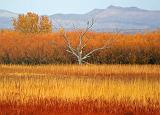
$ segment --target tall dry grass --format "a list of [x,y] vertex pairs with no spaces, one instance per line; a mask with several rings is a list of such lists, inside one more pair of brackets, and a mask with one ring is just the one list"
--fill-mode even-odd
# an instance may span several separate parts
[[81,66],[75,65],[63,65],[33,66],[1,65],[0,68],[0,81],[1,79],[0,90],[1,100],[5,100],[9,97],[13,99],[20,98],[20,100],[27,100],[30,98],[56,98],[65,100],[72,99],[70,100],[83,99],[100,99],[109,100],[115,98],[118,100],[124,98],[129,98],[132,100],[142,100],[145,102],[146,99],[152,99],[159,100],[160,88],[159,82],[160,69],[159,65],[129,65],[85,65]]
[[51,76],[60,76],[58,75],[67,76],[79,76],[98,77],[107,77],[112,76],[110,77],[116,76],[120,77],[121,76],[129,76],[132,78],[133,76],[142,77],[156,77],[160,76],[160,65],[94,65],[91,64],[87,65],[80,65],[82,66],[76,65],[38,65],[34,66],[22,65],[0,65],[0,74],[2,75],[4,74],[20,76],[26,75],[30,75]]
[[147,115],[158,115],[160,112],[160,73],[160,69],[159,65],[85,65],[81,66],[75,65],[51,65],[43,66],[45,65],[33,66],[11,65],[0,65],[0,114],[31,114],[35,115],[39,114],[43,115],[47,114],[54,115],[52,114],[61,115],[67,115],[65,114],[74,115],[74,114],[79,115],[83,114],[94,115],[104,114],[115,115],[133,114],[140,115],[144,114]]
[[143,102],[144,104],[147,103],[148,99],[149,99],[155,102],[159,101],[160,97],[160,80],[154,80],[156,81],[150,80],[139,80],[141,79],[135,80],[127,81],[120,79],[110,79],[88,78],[80,78],[74,77],[76,76],[66,78],[62,77],[50,77],[52,76],[44,77],[38,77],[26,75],[22,76],[17,76],[13,75],[11,76],[5,76],[5,78],[1,78],[0,83],[1,81],[0,88],[0,100],[2,101],[6,100],[11,101],[16,101],[24,103],[28,102],[28,100],[33,99],[54,99],[70,101],[83,100],[100,100],[109,101],[113,99],[117,100],[118,101],[129,99],[130,101],[134,101],[134,100]]

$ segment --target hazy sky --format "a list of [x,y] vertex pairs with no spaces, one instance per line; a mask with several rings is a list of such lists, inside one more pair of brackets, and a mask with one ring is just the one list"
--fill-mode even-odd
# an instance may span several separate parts
[[160,0],[0,0],[0,9],[3,9],[18,13],[24,13],[30,11],[37,12],[35,13],[42,14],[46,14],[48,15],[56,13],[85,13],[95,8],[99,8],[103,9],[109,7],[107,6],[113,5],[127,7],[134,6],[145,9],[154,10],[160,10]]

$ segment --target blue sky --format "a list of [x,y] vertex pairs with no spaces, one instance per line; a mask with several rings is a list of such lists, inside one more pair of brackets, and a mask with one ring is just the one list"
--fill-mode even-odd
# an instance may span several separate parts
[[18,13],[24,13],[30,11],[35,12],[42,15],[44,14],[48,15],[58,13],[78,13],[80,14],[88,12],[93,9],[95,8],[99,8],[103,9],[109,7],[107,6],[113,5],[125,7],[135,6],[141,8],[151,10],[160,10],[160,0],[0,0],[0,9],[3,9],[11,11]]

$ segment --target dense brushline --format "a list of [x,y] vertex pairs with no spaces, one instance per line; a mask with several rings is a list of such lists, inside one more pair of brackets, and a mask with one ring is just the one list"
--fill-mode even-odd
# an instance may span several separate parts
[[[154,32],[150,32],[142,34],[132,34],[134,35],[126,34],[108,33],[104,33],[88,32],[83,42],[87,42],[86,47],[85,47],[82,54],[88,54],[86,53],[93,50],[91,49],[97,48],[103,46],[105,42],[111,39],[110,48],[108,48],[98,51],[91,55],[92,56],[84,61],[89,63],[100,64],[160,64],[160,45],[159,47],[160,41],[160,34],[159,30]],[[0,63],[7,64],[73,64],[77,63],[76,59],[73,55],[66,52],[66,46],[63,37],[60,32],[45,34],[24,34],[12,31],[2,30],[4,31],[0,31]],[[67,35],[73,47],[76,48],[78,40],[79,31],[74,31],[72,32],[68,32]],[[89,42],[86,41],[89,37]]]

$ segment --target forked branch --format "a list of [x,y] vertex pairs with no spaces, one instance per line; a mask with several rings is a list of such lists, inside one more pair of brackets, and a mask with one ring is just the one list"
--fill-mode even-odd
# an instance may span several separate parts
[[[108,48],[110,48],[109,46],[111,45],[109,44],[105,44],[104,46],[97,48],[96,48],[92,50],[86,54],[83,53],[84,48],[86,48],[87,44],[88,43],[90,39],[87,35],[87,32],[92,28],[94,24],[94,21],[93,18],[91,22],[88,21],[86,29],[81,33],[78,35],[79,41],[79,43],[78,43],[76,48],[74,48],[71,44],[71,42],[68,37],[65,31],[63,34],[63,37],[67,48],[66,51],[71,54],[77,58],[77,62],[80,64],[84,63],[88,63],[85,61],[84,60],[88,58],[94,53],[97,51],[102,50]],[[85,37],[87,39],[85,43],[84,41]]]

